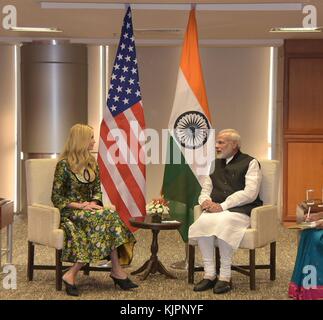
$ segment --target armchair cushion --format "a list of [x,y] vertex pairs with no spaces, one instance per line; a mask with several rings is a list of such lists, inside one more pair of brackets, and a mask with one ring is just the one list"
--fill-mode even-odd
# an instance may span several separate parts
[[27,194],[27,199],[28,205],[32,205],[34,203],[42,204],[52,206],[51,195],[55,169],[56,168],[57,160],[55,159],[30,159],[26,161],[26,172]]
[[43,205],[38,204],[34,204],[28,207],[28,240],[37,244],[45,245],[51,247],[55,248],[59,250],[63,248],[64,233],[62,229],[59,229],[60,225],[60,213],[58,209],[54,207]]
[[264,205],[269,205],[267,204],[275,205],[277,204],[278,192],[278,178],[279,176],[278,171],[279,165],[279,161],[275,160],[260,160],[259,162],[261,166],[262,176],[262,180],[260,190],[260,198],[263,202]]

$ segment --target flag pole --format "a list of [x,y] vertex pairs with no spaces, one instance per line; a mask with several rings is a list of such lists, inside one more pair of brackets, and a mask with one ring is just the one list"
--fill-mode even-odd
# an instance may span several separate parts
[[[185,259],[181,261],[176,262],[172,264],[171,263],[171,268],[181,270],[188,270],[188,259],[189,245],[188,241],[186,242],[184,242],[185,248]],[[191,11],[196,9],[196,3],[191,3]],[[197,262],[195,262],[195,267],[200,267],[201,265]]]

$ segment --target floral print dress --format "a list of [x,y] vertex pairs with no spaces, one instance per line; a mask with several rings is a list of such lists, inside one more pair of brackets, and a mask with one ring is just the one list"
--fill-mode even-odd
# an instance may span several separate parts
[[55,207],[59,208],[61,215],[61,227],[64,231],[64,245],[62,255],[62,260],[73,263],[77,262],[90,263],[108,258],[112,250],[117,248],[120,261],[121,264],[129,264],[132,259],[132,253],[135,241],[134,236],[120,218],[117,212],[107,208],[100,210],[92,211],[81,209],[76,209],[68,208],[67,205],[72,202],[86,202],[96,201],[98,205],[102,205],[102,195],[100,182],[98,165],[96,165],[95,172],[95,177],[93,181],[89,181],[88,171],[86,169],[83,175],[73,173],[70,168],[67,161],[63,159],[57,163],[52,190],[52,201]]

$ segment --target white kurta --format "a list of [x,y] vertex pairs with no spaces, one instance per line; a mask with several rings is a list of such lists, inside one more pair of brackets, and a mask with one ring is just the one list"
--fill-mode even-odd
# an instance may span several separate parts
[[[262,176],[258,161],[254,159],[249,163],[249,167],[245,177],[245,188],[234,193],[226,198],[226,200],[220,204],[223,209],[223,212],[213,213],[203,212],[199,218],[189,227],[189,238],[194,239],[201,237],[215,236],[225,241],[235,249],[237,249],[244,235],[246,230],[250,225],[250,218],[248,215],[240,213],[227,211],[231,208],[244,205],[253,202],[257,197],[259,193]],[[199,204],[202,204],[206,200],[211,200],[210,196],[213,188],[212,180],[208,175],[204,180],[201,193],[199,199]],[[225,161],[229,163],[233,157],[231,157]]]

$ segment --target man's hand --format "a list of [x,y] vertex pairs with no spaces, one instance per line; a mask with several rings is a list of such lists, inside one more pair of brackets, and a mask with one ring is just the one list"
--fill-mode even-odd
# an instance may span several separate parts
[[211,212],[219,212],[223,211],[223,209],[219,203],[212,203],[212,205],[209,209],[208,211]]
[[206,200],[202,203],[201,207],[203,208],[201,209],[211,213],[219,212],[223,211],[223,209],[219,203],[215,203],[209,200]]
[[209,207],[211,206],[213,202],[210,200],[205,200],[201,205],[202,210],[204,210],[208,211]]

